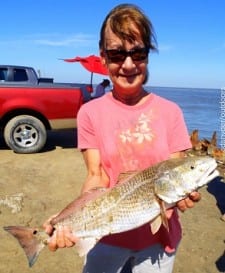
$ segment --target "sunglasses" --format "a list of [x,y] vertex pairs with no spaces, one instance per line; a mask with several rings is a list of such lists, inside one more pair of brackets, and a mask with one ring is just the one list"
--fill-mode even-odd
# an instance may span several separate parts
[[148,57],[149,49],[144,47],[145,48],[136,48],[128,51],[121,49],[105,49],[105,53],[109,61],[115,63],[124,62],[127,57],[129,56],[131,57],[133,61],[142,61],[146,59]]

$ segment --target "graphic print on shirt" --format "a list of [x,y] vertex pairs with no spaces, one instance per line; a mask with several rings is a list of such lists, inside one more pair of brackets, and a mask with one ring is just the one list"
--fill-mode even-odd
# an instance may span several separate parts
[[151,145],[155,138],[157,134],[153,131],[152,124],[154,115],[152,111],[148,113],[142,113],[138,116],[136,120],[129,121],[128,125],[120,125],[126,127],[120,128],[117,133],[118,138],[117,145],[118,151],[122,160],[122,167],[124,171],[131,170],[136,170],[143,169],[143,165],[141,161],[146,159],[147,149],[151,149]]

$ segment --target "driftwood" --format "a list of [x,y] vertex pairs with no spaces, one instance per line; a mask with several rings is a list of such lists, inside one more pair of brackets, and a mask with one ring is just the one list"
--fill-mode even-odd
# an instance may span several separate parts
[[218,170],[219,170],[222,177],[225,177],[225,150],[218,147],[217,140],[217,136],[216,132],[213,132],[211,139],[209,140],[205,138],[201,139],[199,139],[199,131],[196,129],[191,133],[190,138],[192,145],[192,149],[188,150],[187,153],[189,156],[198,155],[208,155],[216,159],[216,160],[218,164]]

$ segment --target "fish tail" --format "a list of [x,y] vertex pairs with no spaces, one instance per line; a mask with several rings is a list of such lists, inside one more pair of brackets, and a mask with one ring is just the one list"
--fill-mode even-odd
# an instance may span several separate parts
[[38,229],[28,227],[14,226],[6,226],[8,227],[4,227],[4,230],[8,232],[16,238],[23,249],[27,257],[29,265],[29,267],[32,267],[37,259],[41,250],[45,247],[47,239],[47,234],[44,234],[44,232],[39,232]]

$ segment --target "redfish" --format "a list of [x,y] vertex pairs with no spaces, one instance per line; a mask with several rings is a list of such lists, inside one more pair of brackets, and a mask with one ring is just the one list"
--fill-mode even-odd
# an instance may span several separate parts
[[[167,160],[141,171],[128,173],[121,175],[118,183],[113,189],[96,189],[83,195],[79,198],[75,200],[64,209],[50,222],[56,230],[62,226],[68,226],[78,239],[76,246],[79,254],[84,255],[105,235],[123,232],[136,228],[144,224],[149,223],[153,233],[156,233],[162,224],[166,225],[165,210],[177,205],[175,203],[184,198],[193,191],[207,184],[219,174],[216,169],[217,165],[215,159],[205,156],[194,156]],[[49,236],[42,229],[17,226],[8,226],[3,228],[14,236],[18,240],[28,259],[30,268],[34,264],[40,252],[48,243]]]

